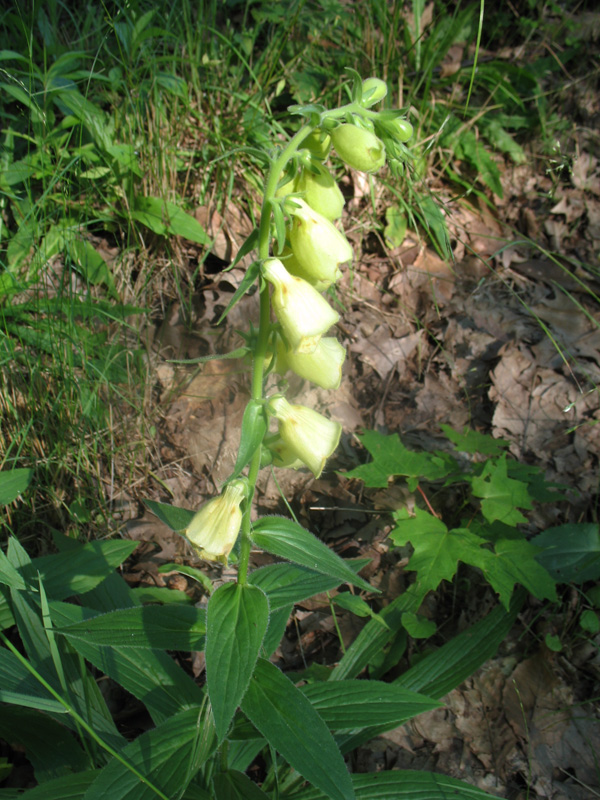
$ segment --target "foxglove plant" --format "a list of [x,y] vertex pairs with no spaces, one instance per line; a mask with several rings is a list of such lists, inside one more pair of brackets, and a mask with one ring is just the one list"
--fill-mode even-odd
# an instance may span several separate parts
[[[234,263],[255,249],[258,253],[229,307],[257,282],[260,300],[258,327],[245,337],[248,345],[235,353],[252,357],[251,396],[243,415],[239,450],[234,469],[218,497],[210,499],[196,514],[155,503],[148,504],[168,524],[185,535],[200,558],[226,563],[232,550],[237,557],[237,578],[210,593],[206,615],[206,687],[211,710],[204,718],[201,740],[212,742],[211,756],[219,749],[218,767],[204,767],[203,778],[209,797],[232,797],[354,800],[362,783],[349,775],[342,755],[382,730],[388,730],[437,702],[404,687],[371,681],[340,680],[360,673],[368,646],[360,644],[358,658],[348,655],[325,683],[298,688],[269,661],[282,636],[294,602],[344,583],[369,592],[376,591],[346,562],[295,521],[274,515],[252,520],[251,509],[259,472],[264,466],[308,470],[318,479],[341,439],[342,425],[316,410],[292,402],[279,389],[273,376],[291,371],[314,384],[332,390],[339,388],[345,350],[332,331],[340,317],[323,291],[331,291],[354,256],[350,244],[336,223],[343,211],[343,197],[325,163],[332,149],[348,167],[373,174],[388,160],[392,168],[401,169],[408,126],[399,111],[375,111],[372,107],[386,97],[386,84],[373,77],[363,82],[355,72],[351,102],[334,110],[315,105],[289,109],[306,119],[292,138],[269,157],[259,226],[243,245]],[[238,744],[254,737],[289,764],[274,758],[260,789],[242,773],[250,763]],[[429,784],[429,775],[404,789],[405,774],[386,772],[386,797],[409,797]],[[250,549],[264,550],[285,562],[250,571]],[[405,611],[415,614],[423,598],[407,592]],[[426,796],[436,798],[460,783],[456,782]],[[390,632],[385,623],[374,630],[375,638]],[[315,788],[302,788],[304,780]]]

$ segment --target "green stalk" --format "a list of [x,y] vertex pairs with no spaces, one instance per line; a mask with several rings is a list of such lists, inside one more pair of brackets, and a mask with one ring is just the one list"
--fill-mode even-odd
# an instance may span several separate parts
[[[281,153],[271,164],[266,180],[260,219],[258,249],[259,260],[263,261],[269,257],[270,245],[271,205],[274,199],[280,175],[305,138],[314,130],[314,126],[308,124],[301,127],[288,143]],[[253,356],[252,381],[252,399],[258,401],[264,400],[264,364],[270,335],[270,296],[269,287],[266,283],[260,291],[260,306],[259,325],[255,350]],[[250,515],[253,497],[260,467],[261,452],[259,447],[250,462],[248,477],[248,496],[242,521],[241,534],[241,548],[238,572],[238,582],[243,585],[247,582],[248,565],[251,546],[250,533],[251,526]]]

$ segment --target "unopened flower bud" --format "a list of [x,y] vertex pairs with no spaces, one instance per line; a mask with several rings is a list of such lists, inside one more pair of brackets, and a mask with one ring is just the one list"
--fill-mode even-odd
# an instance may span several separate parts
[[281,325],[284,335],[293,351],[297,353],[309,353],[315,350],[321,337],[330,327],[338,322],[339,316],[318,291],[303,279],[290,275],[281,261],[275,257],[265,260],[262,269],[264,277],[273,285],[272,307]]
[[341,277],[340,265],[352,260],[353,254],[351,246],[345,236],[327,219],[312,209],[305,201],[294,199],[294,207],[290,209],[293,221],[289,236],[292,250],[297,261],[313,282],[319,282],[320,288],[326,288]]
[[301,460],[310,470],[316,478],[320,476],[326,461],[333,453],[338,445],[342,430],[342,426],[338,423],[327,418],[312,409],[303,406],[290,404],[283,396],[279,395],[270,399],[267,405],[267,410],[279,421],[279,433],[290,454]]
[[210,500],[202,506],[192,519],[188,527],[185,531],[185,535],[200,558],[212,561],[220,561],[225,564],[239,533],[242,520],[242,513],[240,505],[246,496],[246,482],[242,480],[236,480],[227,485],[221,495]]
[[364,80],[362,84],[362,98],[361,105],[366,108],[369,108],[387,96],[387,86],[385,82],[378,78],[373,77]]
[[370,131],[351,124],[341,124],[331,132],[333,144],[340,158],[350,167],[363,172],[374,172],[380,169],[385,163],[385,147],[383,143],[375,134]]
[[275,370],[283,375],[287,370],[291,370],[301,377],[325,389],[335,390],[340,386],[342,375],[342,368],[346,355],[346,349],[333,337],[322,337],[319,342],[314,352],[309,354],[293,353],[280,338],[277,343],[277,354]]
[[307,169],[303,169],[296,182],[295,191],[303,194],[306,202],[314,211],[331,221],[341,217],[344,205],[344,198],[337,183],[327,168],[320,164],[313,163],[316,174]]

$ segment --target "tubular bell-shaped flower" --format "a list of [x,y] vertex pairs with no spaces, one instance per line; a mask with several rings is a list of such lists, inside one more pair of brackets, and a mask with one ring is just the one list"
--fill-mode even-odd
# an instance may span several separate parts
[[351,124],[341,124],[331,132],[332,142],[337,153],[344,162],[354,169],[368,173],[378,171],[384,164],[386,159],[384,143],[372,132]]
[[239,533],[242,520],[242,513],[240,505],[246,496],[246,482],[242,480],[236,480],[227,485],[221,495],[210,500],[202,506],[192,519],[188,527],[184,532],[186,537],[201,559],[213,561],[220,561],[225,564]]
[[313,353],[295,353],[279,338],[277,344],[277,357],[274,369],[281,374],[291,370],[301,377],[325,389],[335,390],[340,386],[342,374],[342,366],[346,356],[346,349],[333,337],[322,337]]
[[294,206],[290,208],[293,221],[289,236],[292,252],[301,266],[312,279],[326,285],[331,285],[341,277],[340,265],[352,260],[353,254],[351,246],[344,235],[327,219],[315,211],[303,200],[294,198]]
[[342,426],[337,422],[330,420],[312,409],[299,405],[292,405],[280,394],[268,400],[267,411],[278,420],[280,437],[287,450],[288,458],[294,456],[304,463],[317,479],[320,476],[326,461],[334,452],[339,442],[342,430]]
[[264,277],[273,285],[272,306],[285,336],[293,351],[297,353],[309,353],[315,350],[322,335],[339,320],[339,316],[318,291],[303,279],[290,275],[281,261],[275,257],[265,260],[262,269]]

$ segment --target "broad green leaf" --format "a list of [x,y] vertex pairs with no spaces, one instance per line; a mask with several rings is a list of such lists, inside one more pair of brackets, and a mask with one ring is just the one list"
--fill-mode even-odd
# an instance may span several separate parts
[[221,586],[210,596],[207,612],[206,662],[207,684],[219,742],[225,737],[234,714],[246,691],[266,632],[269,619],[269,605],[266,595],[259,587],[231,582]]
[[242,710],[273,748],[279,752],[298,773],[325,793],[332,800],[354,800],[351,780],[343,759],[326,725],[307,699],[276,666],[260,658],[242,703]]
[[448,425],[442,424],[440,427],[446,436],[454,445],[459,452],[488,455],[499,455],[506,450],[510,443],[504,439],[497,439],[487,434],[483,434],[467,427],[460,433]]
[[138,196],[134,198],[131,214],[132,218],[149,228],[155,233],[161,235],[178,235],[196,243],[207,245],[211,243],[211,239],[197,220],[188,214],[175,203],[156,197],[146,197]]
[[[204,692],[182,668],[165,652],[157,650],[146,650],[141,658],[139,650],[131,647],[102,646],[81,639],[71,638],[71,645],[80,655],[96,667],[102,673],[110,677],[144,704],[156,725],[187,707],[201,704],[204,700]],[[65,603],[53,603],[51,607],[52,618],[57,626],[61,627],[96,616],[100,612]]]
[[215,774],[213,780],[214,800],[269,800],[270,796],[264,793],[248,776],[241,772],[232,770]]
[[[337,588],[340,582],[337,578],[331,577],[299,565],[288,563],[279,563],[266,566],[253,571],[249,576],[249,582],[260,587],[268,596],[271,613],[278,608],[287,607],[291,604],[298,603],[310,597]],[[344,561],[353,571],[357,572],[369,563],[371,559],[357,559]]]
[[371,617],[380,621],[384,624],[383,619],[375,612],[371,608],[365,600],[358,595],[354,595],[348,592],[337,594],[333,599],[333,603],[338,607],[349,611],[359,617]]
[[242,420],[239,448],[235,465],[232,473],[228,480],[236,479],[248,464],[261,444],[267,430],[267,422],[263,403],[255,400],[250,400],[246,406]]
[[194,603],[194,599],[183,591],[167,588],[169,587],[145,586],[140,586],[131,590],[134,597],[136,597],[140,605],[156,603],[164,604],[189,605]]
[[187,529],[196,512],[146,499],[144,502],[148,509],[153,513],[166,525],[176,532],[181,532]]
[[510,133],[502,126],[498,120],[493,119],[493,115],[485,115],[481,121],[486,136],[492,145],[500,151],[508,154],[515,164],[523,164],[526,160],[526,156],[522,147],[518,144]]
[[515,584],[519,583],[538,599],[557,600],[555,582],[548,572],[536,559],[539,548],[523,539],[504,539],[496,542],[494,546],[494,552],[486,549],[482,550],[480,554],[481,561],[478,565],[482,570],[487,580],[498,594],[503,605],[508,608]]
[[600,579],[600,526],[596,523],[569,523],[549,528],[530,540],[532,544],[543,549],[534,557],[557,581],[564,582],[582,583]]
[[396,545],[405,545],[410,541],[414,551],[407,568],[416,571],[419,589],[424,593],[437,588],[442,580],[453,580],[459,561],[479,566],[481,559],[481,546],[486,542],[465,528],[448,530],[444,523],[427,512],[415,507],[415,517],[409,517],[406,508],[393,513],[396,525],[389,536]]
[[482,513],[489,522],[499,520],[508,525],[516,525],[527,521],[525,517],[519,512],[518,508],[531,509],[532,505],[530,494],[526,483],[508,478],[507,471],[506,457],[504,456],[496,461],[487,460],[480,476],[474,476],[471,480],[473,494],[478,498],[482,498],[481,507]]
[[357,576],[348,564],[308,531],[293,521],[282,517],[270,516],[261,518],[254,525],[250,536],[256,544],[267,552],[321,573],[337,578],[341,582],[346,582],[368,591],[377,591],[365,581]]
[[348,477],[354,477],[363,480],[366,486],[376,488],[384,488],[388,486],[389,477],[404,476],[415,481],[420,478],[432,481],[446,477],[449,473],[456,469],[456,462],[449,456],[439,453],[414,452],[407,449],[400,440],[397,434],[386,436],[375,431],[367,431],[358,437],[361,442],[373,457],[373,461],[365,465],[360,466],[344,474]]
[[[436,773],[399,770],[361,774],[352,774],[352,779],[356,800],[498,800],[491,795],[462,781]],[[286,800],[327,800],[327,794],[311,788],[287,796]]]
[[57,721],[45,714],[21,707],[4,706],[0,715],[0,737],[13,745],[18,744],[22,747],[28,760],[34,768],[36,780],[40,783],[68,774],[85,770],[89,765],[89,759],[73,734]]
[[0,505],[6,505],[12,502],[27,489],[31,481],[33,474],[33,470],[26,468],[19,468],[17,469],[3,469],[0,473]]
[[79,772],[75,774],[63,776],[44,783],[19,795],[19,800],[84,800],[85,793],[92,784],[99,774],[99,770],[92,770],[84,772]]
[[302,692],[332,731],[346,731],[375,725],[379,726],[387,725],[390,730],[417,715],[441,706],[438,701],[407,690],[395,683],[385,683],[380,681],[346,680],[315,683],[301,687]]
[[[103,769],[85,794],[85,800],[156,800],[157,794],[147,783],[154,785],[168,798],[176,798],[180,796],[203,764],[215,752],[217,742],[208,702],[203,709],[197,708],[188,709],[174,716],[151,731],[144,733],[122,750],[121,756],[127,763],[114,759]],[[140,773],[144,782],[133,772],[132,767]]]
[[203,650],[206,630],[205,613],[202,609],[180,605],[172,606],[168,605],[164,606],[151,605],[134,607],[101,614],[78,623],[55,629],[59,633],[70,639],[82,639],[95,645],[189,651]]

